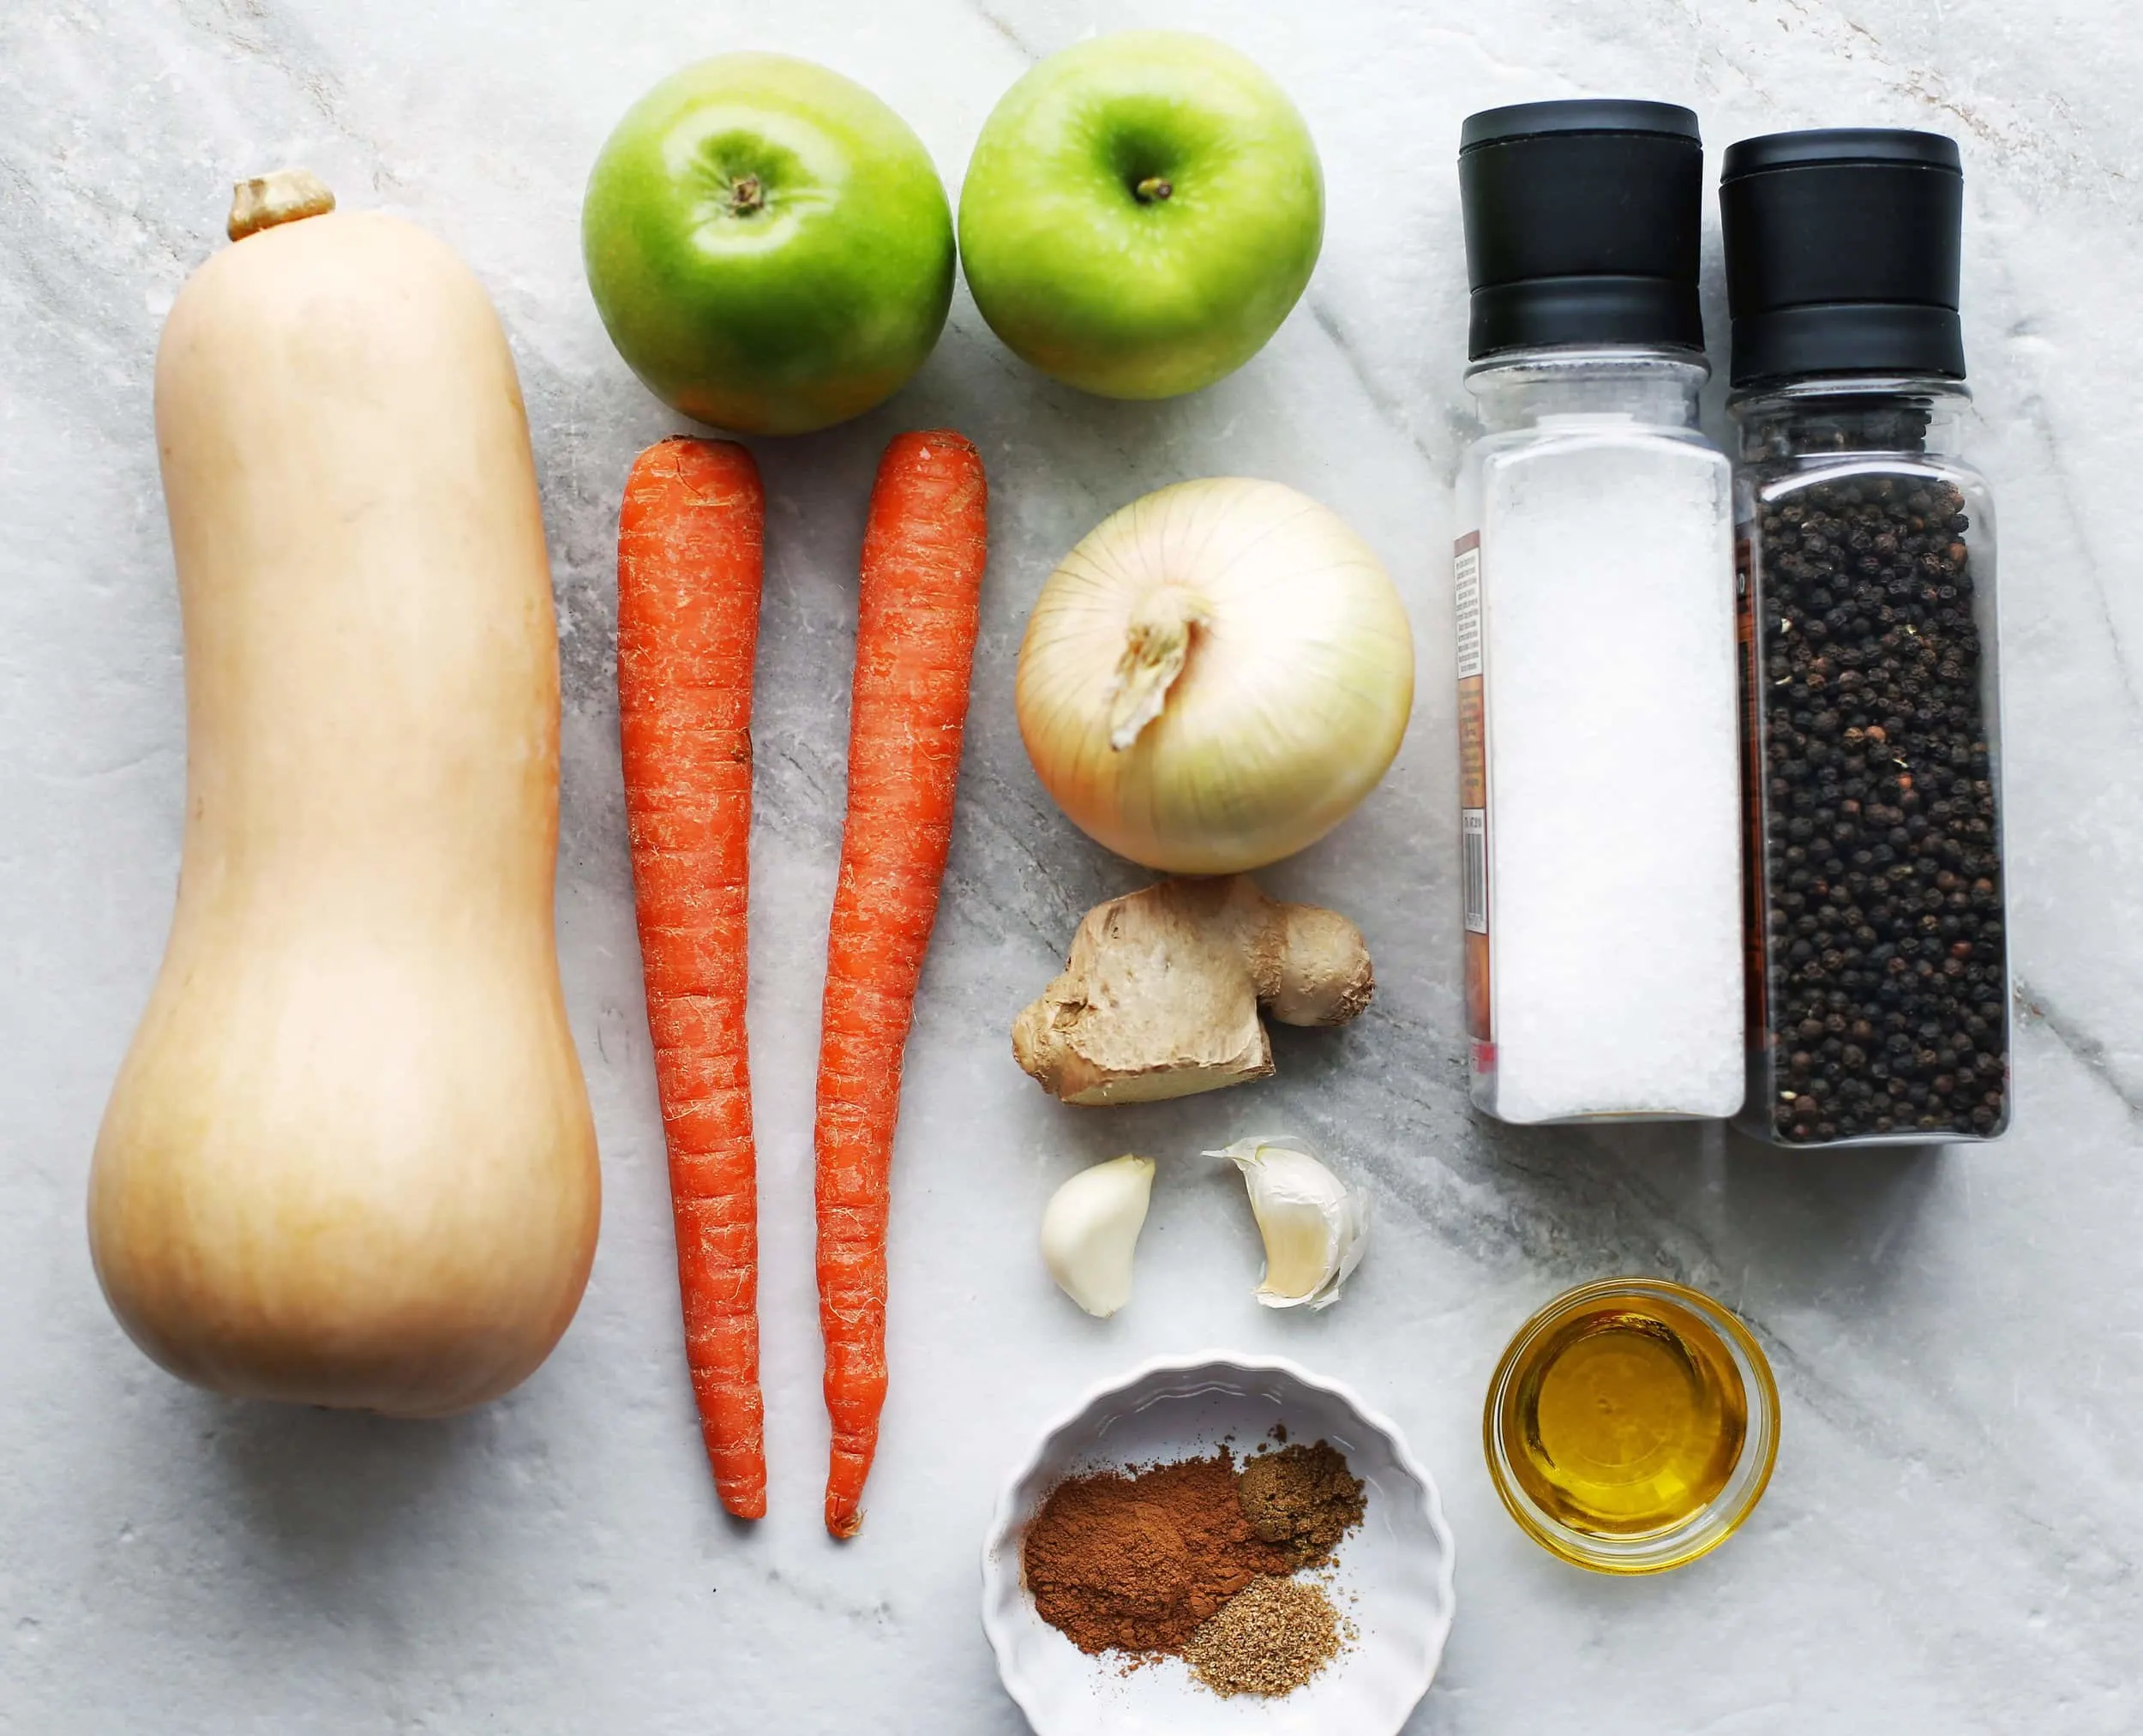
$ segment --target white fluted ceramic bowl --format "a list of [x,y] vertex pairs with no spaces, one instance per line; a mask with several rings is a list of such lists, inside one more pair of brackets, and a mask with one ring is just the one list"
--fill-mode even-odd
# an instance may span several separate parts
[[[1454,1545],[1433,1481],[1409,1453],[1396,1427],[1341,1384],[1314,1376],[1291,1361],[1213,1353],[1153,1361],[1089,1391],[1077,1407],[1051,1427],[1001,1493],[982,1553],[983,1620],[1005,1686],[1040,1736],[1395,1736],[1432,1682],[1455,1613]],[[1198,1685],[1175,1659],[1124,1673],[1118,1656],[1089,1657],[1041,1619],[1021,1583],[1020,1547],[1023,1526],[1051,1488],[1069,1475],[1201,1454],[1225,1439],[1246,1454],[1280,1423],[1292,1442],[1331,1441],[1368,1487],[1365,1523],[1340,1547],[1335,1591],[1360,1638],[1307,1685],[1282,1698],[1221,1697]]]

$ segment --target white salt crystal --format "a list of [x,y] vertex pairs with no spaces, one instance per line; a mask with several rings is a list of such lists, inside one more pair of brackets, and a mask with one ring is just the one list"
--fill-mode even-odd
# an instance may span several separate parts
[[1610,1116],[1730,1116],[1744,1093],[1738,741],[1730,466],[1720,452],[1619,415],[1548,416],[1522,436],[1486,441],[1470,468],[1467,494],[1477,509],[1488,797],[1485,829],[1492,1050],[1476,1047],[1475,1102],[1503,1120],[1523,1123]]

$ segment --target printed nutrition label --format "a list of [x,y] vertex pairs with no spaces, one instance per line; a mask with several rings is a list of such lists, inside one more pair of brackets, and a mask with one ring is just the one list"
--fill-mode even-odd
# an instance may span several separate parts
[[1480,549],[1478,533],[1460,539],[1454,560],[1456,626],[1456,645],[1458,680],[1481,678],[1484,672]]
[[1493,1035],[1489,947],[1491,887],[1480,536],[1476,531],[1457,539],[1454,550],[1459,740],[1461,751],[1461,879],[1468,1030],[1476,1042],[1476,1069],[1486,1065]]

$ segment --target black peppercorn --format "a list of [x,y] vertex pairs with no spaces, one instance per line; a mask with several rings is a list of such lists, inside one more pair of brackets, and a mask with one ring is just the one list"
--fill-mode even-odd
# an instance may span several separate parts
[[1768,939],[1763,1020],[1777,1076],[1770,1125],[1794,1143],[1900,1132],[1980,1135],[2002,1123],[2007,1102],[2007,987],[2002,967],[2002,892],[1969,537],[1962,493],[1920,473],[1800,483],[1750,526],[1750,682],[1763,700],[1754,710],[1763,778],[1750,786],[1761,818],[1758,885]]

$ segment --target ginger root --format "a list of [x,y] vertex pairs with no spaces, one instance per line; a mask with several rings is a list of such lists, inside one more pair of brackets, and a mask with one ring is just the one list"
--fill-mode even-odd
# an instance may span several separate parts
[[1083,1105],[1161,1101],[1265,1078],[1275,1069],[1259,1008],[1289,1025],[1332,1026],[1351,1020],[1369,1003],[1374,987],[1372,966],[1359,929],[1330,910],[1269,900],[1246,875],[1167,881],[1102,904],[1088,913],[1075,934],[1066,970],[1013,1023],[1011,1048],[1021,1066],[1062,1102]]

